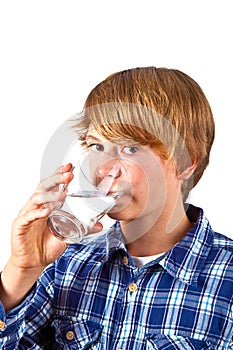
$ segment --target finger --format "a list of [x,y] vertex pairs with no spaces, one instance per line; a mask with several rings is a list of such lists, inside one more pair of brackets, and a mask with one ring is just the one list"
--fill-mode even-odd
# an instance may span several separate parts
[[100,222],[96,222],[98,223],[94,223],[96,224],[89,230],[87,235],[90,234],[97,233],[101,231],[102,231],[103,227],[103,226]]
[[58,188],[59,185],[64,184],[68,184],[73,178],[73,173],[71,172],[66,172],[62,173],[56,173],[49,177],[41,181],[36,191],[38,192],[43,191],[48,191],[55,188]]
[[60,207],[64,200],[66,195],[65,192],[39,192],[33,194],[30,199],[26,204],[19,212],[19,216],[25,215],[27,212],[38,209],[41,207],[44,208],[46,207],[51,208]]
[[[71,174],[74,167],[73,166],[71,163],[68,163],[64,165],[57,168],[55,172],[50,176],[44,179],[40,182],[38,186],[37,191],[39,191],[42,189],[49,189],[49,188],[61,183],[62,183],[63,179],[67,184],[67,175],[69,178],[68,174]],[[64,179],[63,177],[64,174]]]
[[57,168],[55,172],[68,172],[73,170],[74,166],[73,167],[72,163],[68,163],[66,164],[65,164]]
[[[66,184],[70,182],[73,178],[73,174],[69,171],[64,173],[55,173],[51,176],[41,181],[35,193],[31,197],[24,207],[19,211],[19,215],[23,215],[28,211],[36,209],[45,204],[52,202],[52,203],[64,201],[65,197],[65,193],[62,192],[62,188],[59,192],[59,184]],[[58,171],[64,171],[73,169],[72,163],[69,163],[64,166],[59,168]]]
[[56,173],[60,173],[69,172],[73,170],[74,166],[73,167],[72,163],[69,163],[62,165],[57,168],[54,172],[54,174]]
[[18,230],[19,231],[23,229],[28,228],[34,221],[38,219],[47,218],[50,212],[50,209],[48,208],[42,208],[44,209],[39,209],[28,212],[24,215],[17,217],[14,222],[13,225],[14,229]]

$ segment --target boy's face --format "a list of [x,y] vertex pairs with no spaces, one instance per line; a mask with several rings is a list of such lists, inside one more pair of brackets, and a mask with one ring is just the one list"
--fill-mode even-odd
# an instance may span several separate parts
[[90,162],[97,186],[109,172],[112,167],[117,163],[117,169],[119,169],[115,175],[114,181],[110,189],[110,193],[115,193],[120,192],[121,194],[114,207],[108,215],[112,218],[119,220],[130,221],[141,218],[145,218],[150,221],[156,221],[169,203],[173,203],[177,198],[177,194],[179,190],[179,183],[173,163],[162,159],[150,146],[145,146],[127,141],[117,144],[110,142],[91,129],[90,128],[86,138],[86,143],[90,153]]

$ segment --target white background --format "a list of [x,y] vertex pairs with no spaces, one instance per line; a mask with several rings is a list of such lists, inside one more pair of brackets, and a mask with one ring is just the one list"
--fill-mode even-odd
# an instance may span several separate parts
[[206,214],[215,230],[232,237],[231,217],[232,179],[231,173],[232,147],[232,89],[233,69],[232,40],[233,26],[231,6],[232,1],[194,0],[159,0],[119,0],[115,1],[107,0],[75,0],[37,0],[0,0],[0,110],[1,120],[0,134],[1,168],[0,176],[1,190],[0,215],[1,224],[0,237],[0,269],[3,266],[10,252],[10,234],[12,221],[34,190],[40,179],[41,161],[45,147],[55,130],[67,119],[81,111],[88,92],[98,83],[113,72],[132,67],[153,65],[180,69],[194,78],[202,87],[212,107],[216,122],[216,138],[211,157],[211,162],[203,178],[190,197],[192,203],[204,207]]

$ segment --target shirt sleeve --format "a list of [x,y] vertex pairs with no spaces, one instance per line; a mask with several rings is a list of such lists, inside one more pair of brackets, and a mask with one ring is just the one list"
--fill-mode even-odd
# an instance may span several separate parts
[[23,335],[25,330],[25,325],[26,313],[30,299],[31,299],[31,294],[18,306],[7,313],[6,314],[3,306],[1,302],[0,307],[0,316],[1,320],[0,339],[0,349],[16,349],[20,339]]
[[49,273],[45,273],[43,278],[39,279],[35,287],[22,303],[15,308],[6,313],[2,304],[0,302],[0,349],[8,350],[17,349],[23,350],[29,349],[51,349],[51,344],[54,338],[52,325],[53,306],[52,295],[53,297],[51,280],[48,282],[48,277]]

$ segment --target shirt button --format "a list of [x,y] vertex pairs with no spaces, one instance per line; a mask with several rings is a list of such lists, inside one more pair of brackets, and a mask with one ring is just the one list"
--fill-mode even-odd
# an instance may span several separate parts
[[66,334],[66,339],[69,340],[73,340],[74,338],[74,332],[72,331],[68,331]]
[[3,330],[5,328],[6,324],[1,320],[0,321],[0,330]]
[[138,286],[134,283],[130,283],[128,287],[129,291],[132,292],[136,292],[138,288]]
[[124,255],[123,259],[123,263],[124,265],[128,265],[129,261],[129,260],[126,255],[125,257]]

